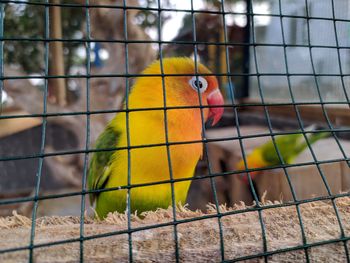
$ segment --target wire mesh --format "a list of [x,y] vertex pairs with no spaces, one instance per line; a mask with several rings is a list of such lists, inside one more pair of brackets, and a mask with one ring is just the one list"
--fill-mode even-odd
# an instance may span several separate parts
[[[0,120],[30,118],[42,118],[40,152],[21,155],[0,155],[0,163],[21,160],[38,160],[33,196],[0,199],[0,206],[25,203],[32,203],[30,240],[28,245],[4,249],[0,248],[0,255],[18,251],[29,251],[28,262],[35,261],[34,251],[40,248],[70,243],[79,243],[79,261],[84,262],[84,243],[90,240],[120,235],[128,235],[128,262],[134,262],[133,233],[169,226],[173,227],[174,257],[176,262],[182,261],[178,229],[181,224],[208,219],[218,220],[220,260],[224,262],[233,262],[261,258],[268,262],[270,256],[296,250],[304,250],[306,262],[312,261],[309,254],[311,248],[329,244],[343,242],[346,261],[350,262],[348,247],[349,238],[344,229],[344,223],[339,213],[336,198],[349,197],[349,193],[333,193],[321,165],[342,162],[346,162],[350,167],[350,161],[338,134],[350,133],[349,127],[334,125],[327,111],[327,105],[336,105],[349,107],[350,103],[346,79],[350,75],[343,66],[341,51],[349,51],[350,46],[340,44],[337,23],[350,23],[350,18],[337,18],[335,10],[335,1],[331,0],[331,17],[312,16],[310,9],[311,0],[304,0],[305,15],[292,15],[284,13],[283,0],[273,1],[277,7],[278,13],[264,14],[254,12],[254,1],[246,0],[246,12],[227,11],[225,5],[227,1],[217,1],[217,5],[206,9],[194,9],[194,0],[190,0],[190,9],[176,9],[163,6],[160,0],[153,7],[133,6],[124,0],[117,4],[93,4],[86,0],[82,3],[74,3],[50,1],[29,1],[2,0],[0,7]],[[86,54],[92,53],[92,43],[117,43],[123,45],[125,61],[117,62],[125,64],[124,73],[91,74],[91,56],[87,55],[84,63],[85,73],[56,75],[49,72],[49,46],[51,42],[79,43],[84,45]],[[75,196],[80,196],[80,236],[75,238],[36,244],[35,240],[38,205],[40,201],[57,199]],[[198,89],[199,106],[168,106],[165,77],[195,76],[197,80],[202,76],[214,76],[227,81],[228,91],[225,104],[221,106],[202,105],[201,93]],[[127,190],[126,214],[127,218],[127,229],[113,231],[106,233],[89,235],[84,232],[86,201],[86,195],[121,190]],[[225,252],[224,230],[222,220],[226,216],[241,214],[251,212],[257,212],[262,240],[262,252],[228,259]],[[172,221],[137,227],[132,227],[132,189],[170,183],[171,191]],[[73,155],[84,155],[81,183],[81,191],[73,191],[65,193],[41,194],[40,189],[45,158]],[[127,184],[109,188],[91,190],[86,187],[88,172],[89,158],[93,153],[127,151]],[[43,109],[42,113],[7,115],[2,108],[2,97],[5,80],[44,80],[43,97]],[[268,248],[263,214],[265,210],[282,207],[295,207],[302,240],[302,244],[291,247],[272,250]],[[175,184],[187,181],[201,181],[209,179],[216,213],[187,219],[179,219],[177,215]],[[44,44],[44,72],[42,76],[24,75],[13,76],[4,74],[4,46],[8,41]],[[86,116],[85,147],[80,149],[46,152],[45,148],[48,120],[53,117],[67,117],[70,116]],[[303,204],[329,200],[333,207],[340,233],[338,238],[315,242],[308,242],[300,208]],[[131,171],[131,152],[136,149],[165,146],[170,179],[147,183],[132,184]],[[49,81],[56,79],[82,79],[86,80],[86,94],[85,109],[72,112],[48,112]],[[12,4],[44,8],[44,37],[13,36],[7,37],[4,25],[6,5]],[[127,146],[101,148],[95,148],[91,144],[91,116],[110,114],[125,114],[127,138]],[[245,172],[248,177],[249,189],[253,197],[254,205],[241,209],[229,211],[221,211],[215,179],[227,176],[237,176]],[[131,144],[129,116],[132,112],[164,111],[164,130],[165,142],[139,145]],[[203,143],[205,160],[209,173],[189,178],[174,178],[171,151],[171,146],[191,144]],[[255,172],[278,169],[283,171],[292,195],[292,201],[281,203],[262,204],[251,174]],[[169,140],[168,117],[169,110],[184,110],[187,109],[201,109],[202,139],[198,140],[174,142]],[[125,109],[91,109],[91,80],[103,78],[125,79]],[[78,8],[84,10],[85,34],[80,38],[52,38],[50,34],[50,11],[52,7],[69,8]],[[138,77],[162,77],[163,107],[145,108],[129,108],[129,95],[132,79]],[[208,152],[208,143],[235,141],[239,143],[245,169],[217,173],[213,171]],[[102,9],[123,10],[123,39],[111,39],[93,38],[91,34],[91,9]],[[300,198],[292,182],[290,168],[315,166],[326,190],[327,195],[308,198]],[[266,167],[252,168],[248,166],[244,140],[264,137],[270,137],[281,164]],[[129,67],[129,47],[133,44],[152,44],[157,46],[161,74],[146,74],[134,73]],[[165,74],[163,65],[164,49],[165,45],[192,46],[195,69],[194,74]],[[237,136],[217,138],[208,138],[203,109],[223,107],[227,110],[231,110],[234,116],[230,123],[236,130]],[[156,28],[158,40],[136,40],[128,37],[128,11],[149,11],[157,14]],[[181,12],[190,15],[192,35],[192,41],[164,40],[162,36],[162,17],[165,12]],[[285,160],[276,142],[276,136],[298,134],[302,133],[313,160],[290,164]],[[211,45],[224,48],[225,71],[206,74],[198,73],[199,55],[199,47]],[[224,38],[216,42],[198,40],[196,29],[196,15],[202,14],[219,16]],[[239,109],[261,107],[269,131],[250,135],[242,135]],[[308,134],[330,132],[343,157],[324,160],[319,160],[309,140]],[[278,19],[282,43],[264,43],[257,40],[256,17],[266,17]],[[282,48],[285,72],[268,72],[260,68],[258,47]],[[270,110],[272,106],[291,106],[296,116],[298,129],[290,131],[275,131]],[[287,87],[291,102],[268,101],[263,82],[264,77],[286,77]],[[316,69],[313,49],[335,49],[339,73],[320,73]],[[331,45],[316,44],[312,43],[310,24],[312,20],[332,22],[335,44]],[[311,77],[315,86],[317,95],[314,101],[297,101],[292,82],[292,77]],[[307,48],[312,71],[296,73],[290,70],[288,48]],[[285,19],[301,19],[306,22],[306,44],[288,43],[285,24]],[[319,130],[308,130],[301,113],[301,106],[320,106],[326,127]],[[320,77],[334,77],[340,79],[344,100],[327,100],[322,96]],[[243,42],[232,42],[228,37],[227,15],[242,16],[246,17],[245,37]],[[245,96],[252,93],[248,89],[252,78],[256,79],[255,87],[260,102],[233,99],[236,93],[232,80],[236,77],[244,77],[244,85],[239,93]],[[244,47],[245,59],[242,72],[232,71],[230,53],[230,48]]]

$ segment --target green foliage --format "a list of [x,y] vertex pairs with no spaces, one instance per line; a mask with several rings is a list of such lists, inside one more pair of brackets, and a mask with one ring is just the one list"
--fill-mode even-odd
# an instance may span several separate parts
[[[4,37],[17,39],[21,38],[44,39],[45,35],[46,24],[45,17],[45,6],[13,3],[5,5],[5,14]],[[45,66],[45,41],[7,40],[4,45],[4,55],[5,63],[10,64],[20,65],[23,70],[28,73],[43,73]],[[85,9],[73,7],[61,7],[63,39],[78,39],[85,35],[82,31],[84,27],[83,24],[85,21]],[[64,48],[65,69],[67,74],[73,65],[79,65],[84,62],[76,56],[76,49],[85,43],[79,42],[63,42]],[[145,29],[156,29],[158,25],[158,11],[143,10],[138,13],[136,19],[136,23]],[[158,8],[158,0],[140,0],[140,6]],[[161,3],[163,8],[167,8],[171,7],[170,0],[165,0]],[[161,21],[162,25],[171,16],[162,13]],[[65,0],[61,3],[70,3],[70,0]],[[45,2],[42,0],[36,2]]]
[[[158,18],[158,13],[157,11],[147,10],[141,10],[136,17],[136,23],[145,29],[156,29],[158,26],[159,19]],[[139,1],[141,7],[154,8],[158,8],[158,0],[140,0]],[[161,7],[164,8],[171,8],[172,6],[170,2],[172,1],[168,0],[163,0],[163,1],[159,0],[160,1],[161,1]],[[163,12],[161,14],[161,27],[165,22],[165,21],[169,19],[170,15]]]
[[[12,38],[16,39],[20,38],[44,39],[47,26],[45,16],[45,6],[20,4],[7,4],[5,7],[4,38]],[[20,65],[25,72],[29,73],[42,73],[45,68],[45,61],[44,57],[45,49],[45,41],[34,41],[10,40],[5,42],[4,47],[4,55],[5,63],[10,64]],[[83,8],[61,8],[63,38],[70,39],[80,37],[82,36],[81,30],[85,17]],[[75,55],[75,49],[83,44],[78,42],[64,42],[65,66],[67,73],[69,70]]]
[[[45,39],[45,34],[47,25],[45,16],[47,7],[38,5],[32,5],[13,3],[5,5],[4,37],[18,39],[5,41],[4,48],[4,58],[6,64],[11,64],[20,65],[23,70],[28,73],[43,73],[45,66],[45,41],[18,40],[22,38],[35,39]],[[85,34],[82,31],[85,18],[85,9],[73,7],[61,7],[63,39],[79,39]],[[84,62],[77,57],[75,50],[84,43],[80,42],[63,42],[64,48],[65,69],[67,74],[72,65],[78,65]],[[136,17],[136,23],[146,30],[158,28],[158,12],[150,10],[141,10]],[[158,8],[158,0],[139,0],[140,7]],[[172,8],[171,0],[164,0],[160,2],[162,8]],[[170,13],[161,12],[161,27],[166,20],[170,18]],[[221,3],[219,0],[207,0],[207,5],[219,7]],[[62,3],[70,3],[70,0],[63,0]],[[44,2],[44,0],[37,0],[37,2]],[[183,28],[187,27],[186,22]]]

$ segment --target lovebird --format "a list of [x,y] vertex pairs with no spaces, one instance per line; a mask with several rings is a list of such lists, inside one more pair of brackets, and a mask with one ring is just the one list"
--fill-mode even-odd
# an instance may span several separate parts
[[[298,134],[279,135],[275,137],[275,142],[278,149],[280,153],[281,157],[286,164],[292,164],[298,155],[304,151],[308,146],[308,145],[302,133],[296,133]],[[278,155],[271,138],[271,140],[260,146],[254,149],[251,153],[247,155],[246,160],[248,169],[253,169],[260,168],[277,166],[282,164],[279,159]],[[329,137],[331,133],[327,132],[320,132],[318,133],[307,133],[306,135],[310,144],[310,145],[323,138]],[[245,170],[244,160],[242,158],[236,166],[236,170]],[[263,171],[252,171],[250,173],[252,180]],[[249,183],[247,174],[238,177],[244,181],[244,182]]]
[[[136,79],[127,99],[124,103],[124,108],[129,110],[117,113],[97,139],[95,149],[122,148],[108,151],[96,151],[91,158],[88,177],[88,188],[92,190],[122,187],[128,185],[128,177],[130,185],[149,184],[170,180],[172,175],[172,179],[189,178],[193,177],[195,168],[202,155],[203,150],[202,139],[203,124],[210,119],[213,126],[220,120],[224,110],[223,106],[224,100],[219,88],[217,78],[213,76],[208,68],[198,62],[197,67],[198,76],[195,76],[195,64],[192,59],[180,57],[162,58],[163,73],[172,75],[164,77],[164,83],[161,76],[154,76],[162,73],[160,61],[155,61],[144,70],[142,74],[153,76],[141,76]],[[95,211],[100,218],[104,218],[110,212],[124,212],[130,198],[130,209],[132,213],[167,208],[172,205],[172,195],[171,184],[167,182],[144,186],[136,186],[131,188],[129,198],[126,188],[116,190],[91,193],[90,198],[91,203],[96,202]],[[174,183],[174,197],[176,204],[185,203],[191,180],[184,180]],[[166,145],[169,141],[169,157]],[[163,83],[165,90],[163,94]]]

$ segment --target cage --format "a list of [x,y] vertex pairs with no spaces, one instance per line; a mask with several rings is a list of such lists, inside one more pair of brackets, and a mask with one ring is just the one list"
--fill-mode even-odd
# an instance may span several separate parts
[[[350,177],[349,160],[350,147],[349,74],[349,2],[340,0],[304,0],[292,1],[270,0],[191,0],[187,1],[157,0],[38,0],[34,1],[2,0],[0,4],[0,262],[208,262],[349,262]],[[198,86],[199,80],[210,91],[211,79],[216,79],[224,100],[221,104],[210,105],[207,93]],[[172,83],[184,79],[187,84],[175,85],[179,91],[186,86],[196,100],[172,100]],[[119,193],[103,202],[113,204],[106,213],[90,202],[89,196],[108,196],[108,193]],[[100,141],[107,125],[120,130],[111,139]],[[224,110],[219,122],[213,127],[208,119],[208,113]],[[152,167],[150,179],[144,180],[134,171],[141,171]],[[132,94],[140,84],[148,85],[137,100]],[[265,165],[251,164],[252,153],[258,154]],[[125,176],[116,183],[103,183],[111,176]],[[154,61],[158,61],[155,72],[142,71]],[[158,113],[161,117],[147,126],[144,122]],[[180,71],[188,61],[192,61],[190,73]],[[169,68],[168,62],[175,57],[181,64]],[[195,162],[189,174],[186,164],[193,158]],[[287,141],[280,138],[299,138],[286,147]],[[119,158],[123,160],[121,167],[111,165]],[[191,183],[188,192],[179,186]],[[191,157],[197,146],[200,150],[195,157]],[[151,105],[152,94],[159,100]],[[142,193],[142,201],[138,200],[137,193]],[[177,137],[177,128],[183,132]],[[158,148],[161,154],[153,156]]]

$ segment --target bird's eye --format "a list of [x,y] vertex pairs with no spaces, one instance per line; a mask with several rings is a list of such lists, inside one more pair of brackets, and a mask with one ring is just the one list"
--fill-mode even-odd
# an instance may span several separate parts
[[205,78],[199,76],[197,77],[195,76],[191,78],[189,82],[190,86],[196,91],[199,90],[201,94],[202,93],[205,92],[208,86],[208,84]]

